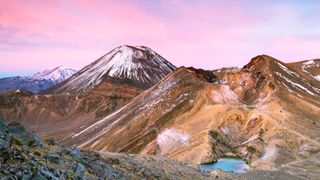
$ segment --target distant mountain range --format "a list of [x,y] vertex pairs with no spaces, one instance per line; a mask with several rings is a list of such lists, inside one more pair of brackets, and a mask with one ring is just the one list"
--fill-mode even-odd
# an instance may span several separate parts
[[26,77],[21,77],[19,76],[15,77],[11,77],[1,78],[0,81],[0,92],[14,90],[22,90],[29,91],[35,93],[41,92],[65,80],[78,71],[75,70],[70,68],[66,68],[62,66],[60,66],[50,70],[46,70],[37,73],[32,76]]

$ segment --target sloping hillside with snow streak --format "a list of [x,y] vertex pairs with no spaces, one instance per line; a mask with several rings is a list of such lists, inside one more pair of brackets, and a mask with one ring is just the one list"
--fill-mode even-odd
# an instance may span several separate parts
[[303,72],[305,75],[310,76],[315,80],[319,81],[320,83],[320,59],[315,59],[311,60],[308,60],[299,62],[291,63],[287,64],[288,66],[293,68],[294,69],[299,72]]

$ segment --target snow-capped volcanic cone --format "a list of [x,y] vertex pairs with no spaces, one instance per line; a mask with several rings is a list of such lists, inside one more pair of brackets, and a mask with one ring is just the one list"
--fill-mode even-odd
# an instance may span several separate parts
[[176,69],[176,67],[158,54],[149,48],[142,46],[126,46],[121,46],[114,49],[94,62],[85,67],[65,82],[57,87],[55,87],[52,91],[56,93],[63,92],[78,92],[85,91],[92,88],[96,86],[100,83],[108,76],[116,78],[129,80],[133,82],[137,85],[141,87],[149,87],[153,85],[159,81],[165,76],[171,72]]
[[37,80],[49,80],[54,81],[57,83],[61,82],[67,79],[78,71],[75,70],[70,68],[66,68],[62,66],[59,66],[51,70],[45,70],[41,72],[39,72],[33,75],[31,78]]

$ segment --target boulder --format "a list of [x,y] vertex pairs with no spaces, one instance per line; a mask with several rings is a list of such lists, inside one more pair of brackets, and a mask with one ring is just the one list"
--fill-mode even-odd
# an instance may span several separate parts
[[10,133],[18,137],[22,137],[30,135],[29,134],[23,126],[18,122],[11,122],[13,123],[9,123],[7,127]]
[[49,171],[45,169],[41,169],[40,172],[46,179],[57,180],[59,180],[59,178],[57,178],[57,177],[53,175],[54,174]]
[[42,147],[41,140],[40,136],[39,136],[36,134],[32,134],[33,139],[34,141],[34,145],[38,147]]
[[0,120],[0,132],[5,130],[6,129],[6,125],[4,121],[1,119]]
[[51,139],[47,139],[46,142],[48,145],[53,145],[51,146],[56,145],[57,145],[57,144],[54,139],[50,138]]
[[0,164],[2,164],[6,162],[6,161],[10,159],[10,152],[7,150],[3,150],[1,151],[0,152]]
[[10,153],[9,149],[10,145],[11,137],[9,133],[3,120],[0,119],[0,162],[1,164],[5,162],[9,159],[10,159]]
[[7,127],[9,132],[13,138],[13,139],[12,143],[18,145],[31,145],[35,142],[31,133],[26,130],[20,123],[16,122],[9,123]]
[[73,149],[69,152],[70,156],[71,156],[75,158],[80,158],[81,154],[80,153],[77,149]]
[[40,169],[37,169],[33,174],[31,178],[31,180],[46,180],[48,179],[44,176],[42,174]]
[[49,162],[57,164],[60,164],[61,163],[61,159],[60,155],[59,155],[55,153],[48,153],[46,156],[46,158]]
[[20,145],[24,145],[41,147],[41,140],[39,136],[26,130],[20,123],[16,122],[11,122],[13,123],[8,124],[7,128],[9,132],[12,137],[11,144]]
[[9,147],[10,143],[9,144],[10,140],[10,136],[5,124],[4,121],[3,122],[0,118],[0,151],[3,150],[7,149]]
[[80,175],[84,174],[85,170],[86,172],[85,166],[79,163],[77,163],[75,173]]
[[8,140],[5,136],[4,138],[0,137],[0,151],[3,150],[7,149],[9,147],[10,143],[9,144],[10,140]]

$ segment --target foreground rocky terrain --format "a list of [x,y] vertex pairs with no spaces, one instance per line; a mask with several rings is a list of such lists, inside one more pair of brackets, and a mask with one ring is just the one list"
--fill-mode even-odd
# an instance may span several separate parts
[[243,179],[252,178],[259,179],[263,179],[267,177],[271,179],[298,179],[288,174],[280,172],[261,171],[244,175],[229,174],[218,171],[214,173],[201,172],[198,166],[187,164],[158,157],[112,153],[101,153],[89,151],[80,151],[73,147],[67,147],[59,144],[53,140],[49,139],[45,141],[41,141],[40,137],[35,134],[28,131],[19,123],[14,122],[6,126],[4,122],[0,119],[0,152],[1,156],[0,161],[0,179],[21,179],[25,180],[30,179],[118,179],[219,179],[232,179],[236,178]]

